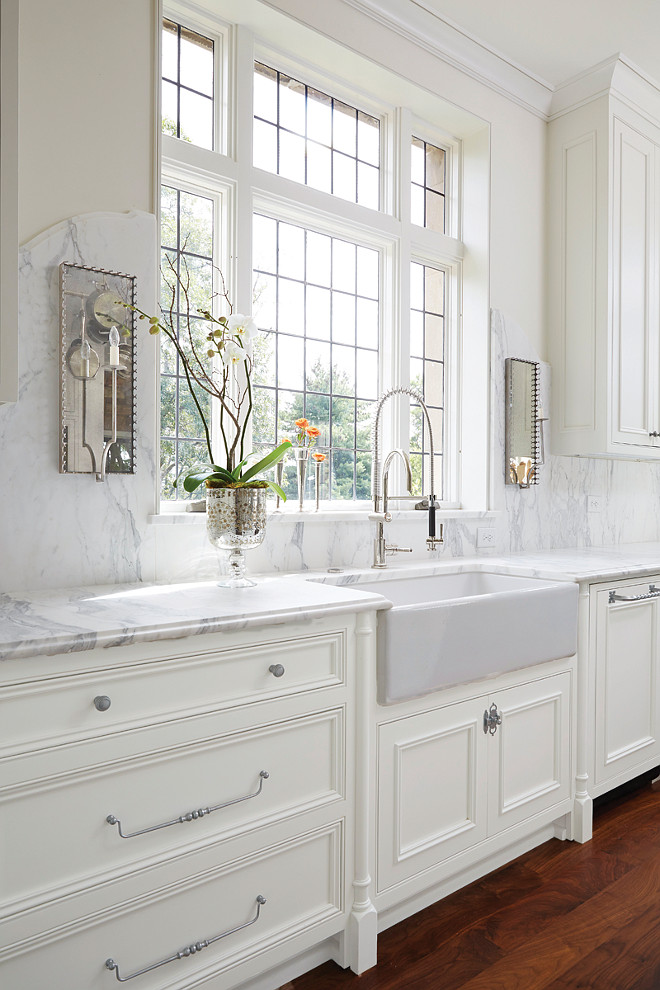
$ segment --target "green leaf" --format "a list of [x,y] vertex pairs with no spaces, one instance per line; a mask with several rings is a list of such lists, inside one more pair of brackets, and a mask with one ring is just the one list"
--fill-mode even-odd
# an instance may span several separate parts
[[234,480],[232,475],[227,469],[217,465],[211,465],[212,470],[221,477],[228,482]]
[[281,487],[274,482],[266,480],[266,484],[268,488],[275,492],[283,501],[287,501],[287,497]]
[[241,470],[243,466],[247,463],[249,455],[245,458],[232,470],[231,475],[232,479],[236,481],[244,480],[241,476]]
[[283,458],[292,445],[289,441],[285,441],[274,450],[256,463],[239,479],[246,482],[275,464]]
[[222,468],[216,470],[212,467],[192,472],[185,477],[183,484],[184,490],[188,492],[193,492],[205,481],[210,478],[225,482],[232,481],[231,475]]

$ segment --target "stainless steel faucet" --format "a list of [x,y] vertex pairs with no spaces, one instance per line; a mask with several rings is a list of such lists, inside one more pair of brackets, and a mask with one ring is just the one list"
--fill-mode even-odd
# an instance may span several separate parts
[[[443,544],[443,527],[440,523],[439,536],[436,536],[434,480],[434,448],[431,422],[427,406],[422,397],[415,389],[404,386],[398,386],[389,390],[381,396],[376,406],[372,431],[373,458],[372,465],[372,494],[374,511],[369,518],[377,523],[377,531],[374,543],[374,557],[372,566],[377,569],[386,567],[386,555],[401,552],[412,552],[411,548],[387,544],[384,533],[384,524],[391,521],[391,514],[388,510],[388,499],[419,501],[417,496],[411,495],[412,483],[412,475],[409,455],[400,448],[396,448],[388,453],[381,472],[380,459],[379,426],[381,411],[385,402],[394,395],[403,394],[413,398],[420,406],[426,419],[429,438],[430,462],[430,491],[428,502],[429,535],[426,541],[428,550],[433,550]],[[403,461],[406,473],[406,484],[408,495],[389,495],[389,470],[392,462],[397,456]]]

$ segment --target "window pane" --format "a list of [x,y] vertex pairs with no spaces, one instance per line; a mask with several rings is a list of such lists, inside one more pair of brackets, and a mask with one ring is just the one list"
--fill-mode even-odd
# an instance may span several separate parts
[[[294,419],[304,416],[322,431],[318,447],[329,447],[325,478],[331,498],[370,497],[370,469],[366,471],[364,458],[370,458],[369,408],[378,394],[379,252],[342,238],[336,238],[292,224],[256,216],[253,230],[263,232],[263,243],[280,244],[275,259],[272,248],[254,249],[262,264],[276,264],[273,275],[255,270],[255,317],[262,328],[264,313],[273,312],[271,300],[278,300],[274,334],[265,336],[277,341],[277,370],[273,366],[273,353],[260,342],[255,351],[255,386],[274,383],[271,420],[277,415],[278,435],[292,436]],[[360,316],[360,347],[356,347],[356,311]],[[365,454],[357,454],[356,416],[359,424],[360,448]],[[358,278],[364,291],[373,294],[373,298],[357,294]],[[260,398],[260,424],[264,419],[265,399]],[[356,402],[356,368],[360,401]],[[295,494],[295,478],[292,473],[291,492]],[[339,447],[342,456],[333,458]],[[266,428],[260,425],[260,438]]]
[[323,286],[331,286],[331,270],[332,242],[330,237],[311,231],[307,231],[307,281]]
[[[434,448],[436,453],[434,488],[436,497],[442,498],[442,453],[444,448],[443,425],[444,395],[444,325],[445,271],[417,263],[412,263],[411,269],[410,358],[409,367],[410,383],[421,391],[430,415],[433,431]],[[428,474],[430,465],[427,436],[422,431],[422,412],[418,406],[411,406],[410,423],[410,449],[419,452],[420,456],[413,462],[415,487],[414,492],[428,494],[427,486],[431,483]]]
[[307,137],[328,147],[332,144],[332,99],[316,90],[308,87],[307,120]]
[[333,142],[334,148],[352,157],[357,157],[357,111],[351,107],[335,101],[333,107]]
[[332,288],[355,293],[356,283],[356,245],[342,240],[334,239],[332,255]]
[[254,115],[276,124],[277,120],[277,74],[274,70],[255,62],[254,89]]
[[279,229],[278,260],[278,274],[300,280],[304,279],[304,261],[305,257],[304,238],[304,230],[300,227],[280,222]]
[[356,160],[338,152],[333,152],[333,190],[334,194],[341,198],[351,201],[356,201]]
[[308,284],[306,290],[306,326],[308,336],[325,340],[330,340],[331,310],[331,297],[330,290],[314,286]]
[[379,132],[380,125],[377,119],[359,111],[358,116],[358,158],[362,161],[377,167],[379,166],[379,153],[380,149]]
[[286,334],[278,334],[278,388],[302,390],[304,386],[304,343],[302,338],[291,337]]
[[[161,304],[184,352],[192,357],[195,351],[203,357],[206,352],[207,325],[197,314],[197,307],[211,308],[213,293],[212,257],[214,225],[214,204],[212,199],[164,185],[162,189],[162,225],[161,238],[167,249],[162,252]],[[208,458],[204,436],[204,424],[186,381],[181,362],[172,343],[162,334],[161,347],[161,497],[170,499],[197,497],[185,493],[181,485],[174,489],[174,480]],[[198,388],[196,394],[207,423],[211,423],[210,396]],[[176,283],[175,272],[179,272],[186,291],[178,291]]]
[[211,258],[213,253],[213,201],[209,199],[182,191],[180,195],[180,240],[181,250]]
[[280,126],[294,132],[299,135],[305,135],[305,88],[303,84],[285,75],[280,73],[279,78],[279,122]]
[[411,147],[411,219],[413,223],[444,233],[446,229],[445,200],[446,151],[413,136]]
[[[380,123],[378,119],[272,68],[256,62],[254,68],[253,141],[255,166],[370,208],[378,210],[380,195]],[[269,126],[276,132],[279,154],[275,153],[275,139],[268,131]]]
[[277,264],[276,255],[277,248],[276,241],[277,226],[275,220],[255,213],[253,220],[253,262],[254,268],[264,272],[275,273]]
[[308,140],[307,145],[307,183],[312,187],[328,193],[332,191],[332,174],[330,149]]
[[180,81],[181,85],[213,98],[213,41],[182,27],[181,32],[180,65]]
[[162,120],[162,132],[174,137],[178,136],[177,124],[178,118],[178,88],[175,84],[164,81],[162,83],[162,102],[161,106]]
[[163,20],[162,43],[162,76],[176,83],[178,80],[178,31],[177,26],[174,22],[167,20]]
[[180,100],[180,136],[185,139],[204,148],[213,149],[213,101],[207,97],[181,88],[179,96]]
[[301,183],[305,182],[305,139],[281,129],[280,134],[279,159],[279,175]]
[[379,343],[378,306],[377,301],[368,299],[358,298],[357,303],[357,318],[356,322],[357,336],[357,342],[360,346],[378,349]]
[[162,41],[162,132],[210,149],[213,148],[214,128],[214,41],[166,18],[163,22]]
[[332,297],[332,339],[337,342],[347,344],[355,344],[355,307],[356,303],[355,296],[343,293],[333,292]]
[[272,173],[277,171],[277,127],[259,120],[255,120],[253,138],[253,163],[255,167]]

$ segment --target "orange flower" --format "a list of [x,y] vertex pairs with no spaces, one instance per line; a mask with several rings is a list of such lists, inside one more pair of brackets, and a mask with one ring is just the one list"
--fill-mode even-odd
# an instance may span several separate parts
[[312,456],[317,462],[321,462],[325,460],[327,456],[323,453],[315,452]]
[[309,423],[306,418],[302,418],[295,421],[295,425],[302,430],[307,429]]
[[315,439],[320,436],[320,429],[316,427],[306,427],[306,431],[309,437]]

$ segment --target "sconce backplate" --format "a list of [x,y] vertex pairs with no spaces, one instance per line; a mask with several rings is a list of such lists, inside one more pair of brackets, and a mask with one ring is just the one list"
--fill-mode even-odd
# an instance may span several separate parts
[[60,270],[60,473],[82,473],[95,474],[100,470],[104,446],[113,434],[112,379],[109,338],[112,326],[117,326],[120,337],[117,377],[117,439],[109,449],[106,467],[108,473],[132,474],[135,470],[136,381],[135,313],[123,304],[136,305],[136,277],[124,273],[62,262]]

